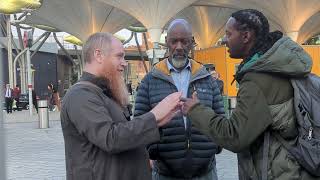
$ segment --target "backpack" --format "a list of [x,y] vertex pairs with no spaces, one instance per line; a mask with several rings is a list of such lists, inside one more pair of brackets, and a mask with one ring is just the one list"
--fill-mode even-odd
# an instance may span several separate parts
[[274,135],[306,171],[315,176],[320,177],[320,77],[310,73],[307,77],[296,79],[291,79],[291,83],[293,87],[294,91],[294,105],[298,128],[299,133],[297,143],[294,145],[289,145],[279,134],[275,133]]

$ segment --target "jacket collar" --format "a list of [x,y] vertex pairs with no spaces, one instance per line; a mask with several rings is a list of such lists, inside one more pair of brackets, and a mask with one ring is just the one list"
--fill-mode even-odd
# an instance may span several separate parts
[[79,81],[88,81],[96,85],[100,88],[101,88],[104,94],[109,97],[112,98],[112,95],[111,90],[109,84],[109,82],[104,78],[98,77],[92,74],[87,72],[83,72],[83,74]]
[[[173,80],[171,76],[170,71],[167,65],[167,60],[169,59],[165,59],[156,64],[151,72],[151,74],[155,77],[171,82],[173,84],[174,84]],[[210,76],[210,74],[205,68],[202,64],[199,63],[192,59],[190,59],[191,71],[191,77],[190,82],[209,76]]]
[[[166,61],[168,68],[170,72],[172,71],[179,72],[169,61],[169,59],[166,59]],[[190,71],[191,67],[191,64],[189,60],[188,59],[188,63],[187,66],[183,69],[189,69]]]
[[[156,64],[154,68],[165,74],[170,76],[170,69],[169,71],[166,61],[167,63],[168,59],[165,59]],[[192,75],[194,75],[199,71],[202,69],[203,65],[201,65],[201,64],[197,62],[192,59],[190,59],[189,62],[191,67],[191,71]]]

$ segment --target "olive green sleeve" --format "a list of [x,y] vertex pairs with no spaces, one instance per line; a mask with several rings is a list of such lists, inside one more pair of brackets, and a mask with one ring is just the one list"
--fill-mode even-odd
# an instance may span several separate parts
[[252,81],[246,81],[241,83],[237,98],[237,105],[229,120],[223,115],[216,114],[212,109],[199,104],[194,107],[189,111],[188,116],[192,122],[192,124],[202,132],[212,138],[214,142],[223,147],[234,152],[238,152],[247,147],[258,138],[257,137],[262,134],[265,130],[272,122],[272,120],[268,105],[264,95],[260,88]]

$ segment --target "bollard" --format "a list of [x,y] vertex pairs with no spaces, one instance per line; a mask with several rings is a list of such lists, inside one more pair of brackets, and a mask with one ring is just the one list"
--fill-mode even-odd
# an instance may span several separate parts
[[39,128],[49,128],[49,120],[48,105],[48,101],[46,100],[38,100],[38,108],[39,124]]

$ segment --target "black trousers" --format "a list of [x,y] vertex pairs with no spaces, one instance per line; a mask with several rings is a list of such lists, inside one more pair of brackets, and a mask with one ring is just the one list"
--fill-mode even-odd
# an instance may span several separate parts
[[12,113],[13,99],[14,98],[7,98],[6,96],[5,101],[6,105],[6,109],[7,113]]
[[35,107],[37,114],[38,112],[38,105],[36,100],[34,101],[33,99],[33,104]]

